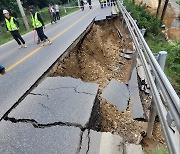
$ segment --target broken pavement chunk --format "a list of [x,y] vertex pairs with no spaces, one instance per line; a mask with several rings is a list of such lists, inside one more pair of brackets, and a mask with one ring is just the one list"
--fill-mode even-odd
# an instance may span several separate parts
[[125,49],[123,49],[123,53],[124,51],[126,55],[127,54],[134,54],[134,51],[127,49],[126,52],[125,51]]
[[125,53],[124,58],[129,59],[130,59],[134,56],[127,54],[126,55]]
[[142,146],[140,145],[130,144],[126,144],[125,147],[125,154],[143,154]]
[[119,82],[114,79],[112,79],[105,89],[101,95],[101,97],[105,99],[110,103],[116,105],[120,111],[122,111],[126,110],[128,104],[129,98],[129,92],[127,87],[126,84],[122,83]]
[[138,82],[137,75],[136,66],[133,70],[132,75],[131,73],[131,78],[129,82],[130,99],[130,101],[132,104],[131,111],[132,109],[132,115],[133,119],[145,119],[144,113],[145,114],[143,109],[141,100],[139,95],[139,91]]
[[39,123],[44,124],[52,123],[61,121],[62,122],[78,123],[84,127],[89,120],[96,97],[98,89],[98,84],[94,83],[85,83],[78,79],[62,77],[49,77],[44,80],[41,84],[32,91],[33,95],[30,94],[7,116],[18,119],[33,119]]
[[80,154],[87,154],[85,153],[92,154],[123,154],[123,138],[118,135],[114,135],[109,132],[98,132],[90,130],[88,131],[86,130],[83,134],[82,139],[82,143],[81,147]]

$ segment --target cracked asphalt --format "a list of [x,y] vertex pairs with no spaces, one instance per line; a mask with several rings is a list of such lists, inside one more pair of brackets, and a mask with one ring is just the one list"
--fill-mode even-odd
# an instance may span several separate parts
[[[1,118],[0,125],[0,153],[17,154],[31,154],[52,153],[69,154],[80,153],[82,145],[83,135],[84,131],[96,123],[98,129],[98,119],[92,117],[93,112],[96,111],[99,106],[99,102],[97,100],[97,95],[98,85],[94,83],[84,83],[78,79],[66,78],[48,78],[32,91],[29,90],[36,86],[43,75],[56,60],[66,49],[86,28],[92,21],[96,17],[100,19],[105,17],[111,13],[111,7],[100,9],[99,2],[95,1],[93,4],[93,9],[91,10],[87,7],[84,12],[78,11],[62,19],[52,29],[52,25],[48,25],[45,31],[48,36],[54,40],[52,45],[41,48],[38,47],[31,41],[33,37],[33,33],[27,33],[24,37],[27,42],[28,48],[23,50],[19,50],[15,48],[16,44],[12,41],[4,45],[0,46],[0,52],[1,54],[0,61],[2,65],[6,66],[7,70],[5,74],[0,76],[0,94],[1,98],[0,105],[0,114]],[[86,146],[89,146],[89,141]]]
[[0,120],[2,120],[3,116],[11,109],[13,105],[21,101],[28,92],[29,89],[35,85],[33,84],[37,82],[41,77],[57,59],[74,41],[87,27],[91,23],[94,18],[105,18],[106,16],[111,14],[111,6],[104,9],[100,9],[98,1],[93,1],[93,8],[94,9],[90,10],[87,5],[84,12],[80,10],[72,14],[61,19],[57,24],[51,25],[46,26],[45,32],[49,38],[53,39],[53,44],[40,48],[37,44],[33,42],[33,31],[23,36],[27,43],[28,48],[19,50],[15,41],[14,40],[4,45],[0,46],[0,63],[7,68],[8,73],[7,71],[4,75],[0,75],[0,98],[1,96],[0,105]]
[[[90,129],[89,126],[94,124],[98,119],[91,119],[93,112],[97,112],[94,107],[94,103],[98,103],[96,97],[98,89],[98,84],[92,83],[84,83],[79,79],[75,79],[68,77],[48,77],[27,96],[17,107],[12,110],[6,118],[0,122],[0,153],[31,153],[35,154],[42,153],[65,153],[69,154],[79,152],[80,154],[82,143],[82,137],[83,133],[86,129]],[[47,144],[45,144],[46,140],[49,140],[46,142],[51,142],[53,146],[49,148]],[[39,138],[44,138],[44,141],[39,141]],[[55,132],[57,136],[53,136]],[[57,147],[59,148],[54,147],[54,143]],[[38,146],[35,144],[39,144]],[[41,148],[39,147],[41,144]],[[67,134],[64,136],[62,135]]]

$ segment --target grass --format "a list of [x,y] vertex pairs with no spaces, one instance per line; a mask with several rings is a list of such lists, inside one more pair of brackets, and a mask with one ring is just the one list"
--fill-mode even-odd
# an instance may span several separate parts
[[180,48],[180,40],[168,42],[166,41],[161,37],[156,37],[152,35],[148,35],[146,38],[146,40],[148,44],[152,51],[152,52],[157,53],[160,51],[166,51],[168,52],[166,62],[165,69],[165,73],[173,86],[178,95],[180,96],[180,61],[180,52],[179,54]]
[[[2,28],[0,28],[0,45],[1,45],[13,39],[11,35],[11,34],[6,32],[6,28],[4,27]],[[31,19],[29,15],[28,14],[27,19],[29,24],[31,28],[28,30],[27,31],[23,23],[22,18],[18,18],[18,20],[20,24],[20,30],[19,30],[21,34],[22,35],[27,33],[31,31],[32,31],[31,23]],[[50,22],[50,16],[48,12],[48,8],[43,8],[42,10],[38,11],[41,15],[43,19],[45,24],[51,23]],[[78,10],[80,9],[78,8],[74,8],[66,9],[66,14],[64,11],[63,7],[60,7],[60,14],[61,18]]]
[[169,154],[168,150],[164,148],[158,147],[160,148],[156,148],[154,154]]

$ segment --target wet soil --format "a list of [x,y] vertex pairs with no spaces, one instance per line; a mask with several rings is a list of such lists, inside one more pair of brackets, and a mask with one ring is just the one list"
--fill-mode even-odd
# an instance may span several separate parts
[[[111,104],[105,100],[100,96],[103,90],[113,78],[120,82],[127,83],[130,77],[133,64],[133,59],[128,60],[121,57],[123,50],[127,47],[127,43],[129,40],[129,34],[126,28],[123,27],[121,23],[118,19],[113,19],[94,23],[92,28],[90,32],[86,35],[84,40],[71,51],[70,55],[62,60],[56,67],[50,76],[69,76],[75,78],[79,78],[86,82],[94,82],[99,84],[98,98],[100,101],[100,106],[102,122],[102,126],[101,131],[106,132],[111,132],[115,134],[118,134],[123,137],[126,142],[133,143],[137,144],[141,142],[142,137],[141,134],[146,131],[147,122],[133,120],[130,111],[131,107],[130,104],[125,112],[120,112],[115,105]],[[148,114],[150,104],[149,103],[149,97],[143,101],[145,109]],[[128,46],[128,50],[134,50],[133,44],[130,39],[130,43]],[[144,140],[143,144],[145,148],[149,146],[148,141]],[[123,37],[120,39],[117,34],[118,29]],[[161,137],[157,138],[163,138],[162,134],[160,131]],[[156,143],[156,140],[153,142]]]

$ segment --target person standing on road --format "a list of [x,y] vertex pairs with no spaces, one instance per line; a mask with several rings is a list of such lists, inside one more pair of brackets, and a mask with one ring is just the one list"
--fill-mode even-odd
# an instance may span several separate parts
[[99,0],[101,8],[104,8],[106,5],[106,0]]
[[80,1],[80,5],[83,12],[84,10],[84,1],[82,0]]
[[54,6],[56,13],[56,20],[60,20],[59,7],[59,5],[55,4]]
[[40,46],[44,46],[46,41],[48,41],[51,45],[51,42],[48,38],[44,33],[43,29],[45,29],[45,26],[40,14],[37,12],[35,12],[34,6],[29,6],[29,11],[31,15],[33,30],[36,30],[39,38],[40,38],[41,42],[42,42]]
[[48,10],[50,14],[51,22],[52,25],[54,21],[55,24],[56,22],[56,12],[54,7],[50,4],[49,3],[49,7]]
[[27,48],[27,45],[26,45],[24,40],[21,36],[19,32],[19,23],[16,18],[12,17],[7,10],[3,10],[3,13],[5,17],[5,21],[7,32],[10,32],[14,39],[15,39],[19,46],[19,50],[21,48]]
[[89,8],[92,9],[91,0],[88,0]]

